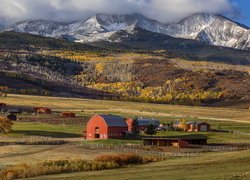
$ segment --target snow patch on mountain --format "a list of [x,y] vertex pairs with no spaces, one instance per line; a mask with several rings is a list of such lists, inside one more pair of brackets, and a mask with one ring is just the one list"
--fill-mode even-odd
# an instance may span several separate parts
[[250,37],[249,28],[224,17],[220,15],[203,13],[197,13],[186,18],[177,23],[168,24],[164,24],[146,17],[140,14],[123,15],[113,14],[98,14],[86,20],[83,20],[70,23],[63,23],[40,20],[25,21],[6,27],[3,31],[11,31],[24,32],[43,36],[56,37],[66,37],[68,39],[83,43],[87,42],[106,41],[110,41],[109,38],[111,36],[116,32],[123,30],[129,33],[131,33],[135,27],[138,27],[145,30],[157,33],[161,33],[167,35],[178,38],[194,39],[212,45],[229,47],[233,48],[249,50],[250,49],[249,45]]

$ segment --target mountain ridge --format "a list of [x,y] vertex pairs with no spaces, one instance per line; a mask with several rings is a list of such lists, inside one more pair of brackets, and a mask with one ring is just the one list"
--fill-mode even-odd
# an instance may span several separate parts
[[207,44],[218,46],[223,46],[237,49],[250,50],[250,29],[246,26],[229,19],[221,15],[205,13],[196,13],[188,17],[187,17],[176,23],[167,24],[161,23],[156,20],[150,19],[140,14],[122,14],[124,15],[116,14],[100,13],[85,20],[82,20],[69,23],[58,22],[42,20],[34,20],[24,21],[5,27],[3,31],[12,31],[29,33],[38,35],[58,38],[61,37],[65,37],[69,40],[82,43],[102,41],[104,40],[108,41],[109,37],[118,31],[127,29],[135,26],[151,32],[165,34],[177,38],[192,39],[200,41]]

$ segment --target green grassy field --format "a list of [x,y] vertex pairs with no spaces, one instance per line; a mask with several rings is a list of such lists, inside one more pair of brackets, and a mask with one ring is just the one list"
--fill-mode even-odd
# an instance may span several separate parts
[[[220,133],[216,132],[202,133],[209,137],[208,143],[246,143],[250,144],[250,111],[248,110],[217,108],[177,106],[154,104],[98,100],[80,99],[65,98],[30,96],[13,95],[9,95],[9,97],[3,98],[0,101],[8,105],[22,107],[27,107],[32,108],[38,106],[43,106],[51,108],[54,112],[73,111],[79,116],[91,117],[94,114],[99,113],[120,115],[124,117],[141,117],[156,118],[165,123],[168,123],[185,118],[188,121],[205,121],[211,124],[212,129],[218,129],[230,131],[229,133]],[[93,179],[154,179],[246,179],[250,179],[250,151],[214,153],[205,153],[198,157],[171,158],[165,161],[120,169],[103,171],[77,173],[38,177],[34,179]],[[15,146],[5,147],[2,153],[4,158],[0,166],[4,167],[25,161],[25,158],[29,158],[29,162],[35,162],[48,158],[66,158],[70,159],[75,158],[90,158],[97,154],[103,153],[104,149],[95,150],[83,149],[79,146],[60,146],[51,147],[43,146],[30,146],[34,150],[30,154],[26,146]],[[13,128],[13,132],[6,136],[15,139],[22,137],[37,136],[57,138],[76,138],[81,137],[82,132],[85,128],[84,125],[65,125],[63,124],[55,125],[31,122],[14,122]],[[115,144],[125,144],[123,143],[136,144],[141,141],[128,140],[101,140],[88,143]],[[191,134],[184,132],[159,132],[157,136],[174,136],[186,134]],[[105,151],[105,153],[116,153],[118,152]],[[23,114],[21,117],[30,116]]]
[[[89,117],[97,113],[122,115],[124,117],[146,117],[159,119],[164,123],[169,123],[184,118],[188,121],[205,121],[211,124],[212,129],[218,129],[230,131],[231,133],[203,133],[210,138],[209,143],[250,143],[250,135],[246,135],[250,133],[250,111],[248,110],[218,108],[198,107],[176,106],[170,105],[152,104],[142,103],[126,102],[112,101],[98,100],[80,99],[32,96],[16,95],[10,95],[7,97],[0,100],[8,105],[26,107],[46,106],[57,112],[68,111],[75,112],[77,115]],[[18,137],[23,136],[40,136],[62,138],[80,137],[85,128],[84,125],[53,125],[37,123],[15,122],[13,128],[14,132],[10,136]],[[181,132],[161,132],[156,135],[167,136],[184,134]],[[233,133],[233,131],[243,133],[243,134]],[[27,115],[21,115],[24,117]]]
[[221,108],[201,107],[180,106],[157,104],[141,103],[131,102],[111,101],[101,100],[79,99],[68,98],[50,97],[33,96],[15,95],[9,95],[5,98],[1,98],[1,102],[10,105],[31,107],[42,106],[48,107],[55,111],[71,111],[75,112],[79,115],[91,116],[96,113],[102,113],[106,114],[111,113],[128,117],[134,116],[141,117],[154,117],[164,121],[165,120],[172,120],[182,118],[201,120],[205,120],[209,121],[211,120],[220,122],[223,121],[247,123],[250,123],[250,111],[242,109],[231,109]]
[[[32,136],[50,137],[55,138],[80,138],[85,127],[81,125],[63,125],[65,124],[54,125],[41,123],[29,122],[14,122],[13,128],[13,132],[5,136],[16,138]],[[209,139],[208,138],[208,143],[250,143],[250,139],[249,130],[245,128],[245,124],[241,124],[241,126],[237,123],[236,127],[238,127],[237,131],[241,132],[244,134],[236,134],[231,132],[229,133],[214,132],[202,133],[178,132],[173,131],[167,132],[158,132],[155,136],[174,136],[194,134],[202,134],[206,135]],[[98,140],[93,143],[112,144],[136,143],[140,143],[138,141],[128,140]],[[230,122],[232,130],[234,126],[232,122]],[[224,125],[220,127],[224,129]],[[227,123],[226,125],[225,127],[227,127]],[[243,133],[247,132],[246,134]]]
[[72,138],[81,137],[84,127],[79,125],[65,125],[61,124],[57,125],[53,125],[40,123],[28,122],[14,122],[13,128],[13,132],[7,136],[17,137],[28,136],[42,136],[46,137],[63,138]]
[[175,158],[160,162],[137,166],[133,166],[128,168],[121,169],[92,172],[86,172],[69,174],[65,174],[49,176],[38,177],[33,179],[39,180],[43,180],[48,179],[52,180],[61,179],[65,180],[69,179],[80,180],[84,179],[93,180],[105,179],[116,180],[134,179],[137,180],[151,179],[158,180],[164,179],[179,180],[187,180],[191,179],[204,180],[219,179],[223,180],[227,179],[228,180],[246,180],[250,179],[250,150],[247,151],[233,152],[205,154],[199,157],[185,158]]

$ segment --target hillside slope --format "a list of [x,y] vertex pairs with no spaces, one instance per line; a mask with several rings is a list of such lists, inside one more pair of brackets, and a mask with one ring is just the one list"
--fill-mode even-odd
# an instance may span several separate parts
[[[0,34],[0,92],[27,94],[50,95],[73,97],[100,98],[115,99],[130,101],[193,105],[212,105],[231,100],[235,101],[250,102],[250,69],[248,65],[238,65],[241,64],[249,64],[247,51],[242,51],[205,45],[197,41],[178,39],[136,28],[131,31],[131,35],[123,40],[123,35],[127,33],[126,31],[120,31],[111,37],[118,42],[114,43],[100,42],[89,45],[77,44],[66,41],[20,33],[8,32]],[[199,58],[199,53],[205,54],[207,52],[207,57]],[[145,38],[145,35],[153,35],[155,37]],[[218,59],[212,58],[218,54]],[[204,59],[202,62],[200,58]]]

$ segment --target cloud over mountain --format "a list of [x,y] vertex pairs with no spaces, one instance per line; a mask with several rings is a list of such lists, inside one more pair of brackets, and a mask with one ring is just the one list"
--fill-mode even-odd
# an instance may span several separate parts
[[72,21],[81,19],[85,19],[97,13],[118,13],[122,14],[133,13],[140,13],[150,18],[156,19],[162,22],[169,22],[176,21],[190,14],[198,12],[223,13],[231,14],[235,13],[235,9],[232,3],[228,0],[158,0],[0,0],[1,9],[0,16],[0,22],[8,24],[27,19],[41,19],[59,21]]

